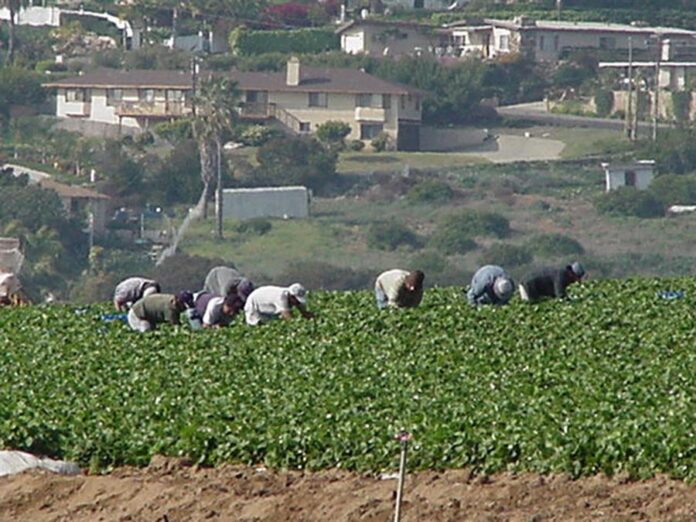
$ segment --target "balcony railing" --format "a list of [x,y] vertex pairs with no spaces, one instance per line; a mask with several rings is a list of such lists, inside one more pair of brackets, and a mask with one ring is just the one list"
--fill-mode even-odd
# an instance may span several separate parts
[[386,110],[382,108],[368,107],[355,107],[355,118],[357,121],[361,121],[378,122],[382,123],[386,121]]
[[115,112],[118,116],[129,117],[137,117],[141,116],[154,117],[172,117],[185,116],[191,114],[191,107],[185,103],[181,102],[122,102],[116,106]]
[[271,117],[271,113],[270,104],[262,102],[245,102],[239,109],[240,116],[246,118],[259,118],[263,119]]

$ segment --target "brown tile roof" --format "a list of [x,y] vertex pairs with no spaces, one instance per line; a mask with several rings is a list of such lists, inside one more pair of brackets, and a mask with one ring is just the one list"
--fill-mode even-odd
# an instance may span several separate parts
[[425,31],[429,31],[437,29],[437,27],[432,25],[405,21],[399,21],[377,20],[373,19],[371,20],[351,20],[344,23],[339,26],[333,31],[337,34],[340,34],[353,27],[367,26],[380,27],[395,27],[407,29],[413,29]]
[[[286,85],[286,72],[252,72],[232,71],[226,74],[236,82],[241,90],[262,90],[274,92],[325,92],[355,94],[423,94],[421,90],[393,82],[387,81],[357,69],[339,68],[319,68],[300,65],[300,85],[294,86]],[[55,88],[82,88],[86,87],[121,88],[190,89],[192,84],[191,73],[182,71],[144,70],[125,71],[102,69],[79,76],[53,82],[44,83],[44,87]],[[200,73],[203,78],[207,73]]]

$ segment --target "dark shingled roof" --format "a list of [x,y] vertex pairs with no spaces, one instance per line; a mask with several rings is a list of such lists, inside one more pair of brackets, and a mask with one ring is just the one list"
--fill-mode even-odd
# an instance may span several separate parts
[[[384,80],[360,70],[344,68],[317,68],[300,65],[300,86],[291,86],[286,84],[286,72],[252,72],[232,71],[225,74],[237,83],[240,90],[261,90],[275,92],[319,92],[357,94],[425,94],[421,90]],[[62,80],[45,83],[43,87],[56,88],[82,88],[86,87],[121,88],[190,89],[192,85],[191,72],[163,70],[133,70],[127,71],[103,69]],[[203,72],[199,76],[203,78],[210,73]]]

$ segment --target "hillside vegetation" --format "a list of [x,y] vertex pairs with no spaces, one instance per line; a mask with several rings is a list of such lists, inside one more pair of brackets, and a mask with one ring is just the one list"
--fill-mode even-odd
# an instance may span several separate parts
[[[124,324],[101,321],[104,308],[36,307],[2,311],[0,321],[0,446],[64,457],[100,469],[125,463],[145,465],[153,454],[185,455],[203,463],[235,462],[292,468],[342,468],[377,471],[394,465],[398,447],[391,437],[402,428],[414,433],[410,464],[417,468],[471,467],[482,472],[505,469],[570,472],[573,476],[624,471],[636,477],[662,472],[694,480],[693,426],[696,422],[696,330],[694,326],[694,280],[644,280],[590,282],[573,288],[571,301],[526,305],[516,300],[508,307],[471,309],[457,288],[428,291],[421,309],[377,312],[369,292],[317,293],[310,297],[310,307],[319,313],[314,321],[295,320],[251,328],[237,320],[231,328],[215,331],[191,331],[185,328],[165,328],[145,336],[129,332]],[[685,299],[663,300],[657,293],[669,289],[686,291]]]

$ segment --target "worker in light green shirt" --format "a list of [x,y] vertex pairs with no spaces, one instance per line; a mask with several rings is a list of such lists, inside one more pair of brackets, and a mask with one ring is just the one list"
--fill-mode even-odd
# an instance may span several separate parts
[[155,329],[159,323],[168,323],[174,325],[180,324],[180,314],[185,310],[189,308],[193,308],[193,295],[189,292],[181,292],[177,295],[169,294],[154,294],[144,297],[135,303],[130,310],[127,317],[129,326],[134,330],[140,332],[146,332]]

